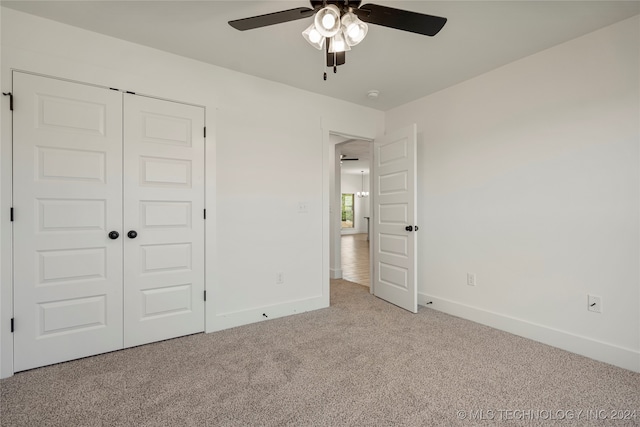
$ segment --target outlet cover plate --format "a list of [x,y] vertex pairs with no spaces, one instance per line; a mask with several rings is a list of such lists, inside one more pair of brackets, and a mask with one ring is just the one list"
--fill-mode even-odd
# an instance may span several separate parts
[[467,285],[470,286],[476,286],[476,275],[473,273],[467,273]]

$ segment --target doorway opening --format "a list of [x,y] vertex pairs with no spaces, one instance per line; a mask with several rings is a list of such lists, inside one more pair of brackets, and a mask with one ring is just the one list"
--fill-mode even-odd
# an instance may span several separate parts
[[371,187],[369,178],[371,166],[371,141],[350,138],[336,144],[336,158],[339,163],[336,168],[336,182],[340,184],[336,186],[336,192],[339,187],[341,204],[340,215],[340,240],[339,244],[341,271],[341,278],[370,288],[370,241],[369,236],[370,202],[369,191]]
[[[368,146],[369,159],[376,159],[372,162],[368,181],[372,196],[368,203],[372,216],[369,244],[370,253],[369,260],[370,284],[369,291],[377,297],[413,313],[417,313],[417,240],[416,236],[417,200],[416,194],[417,182],[417,125],[413,124],[388,133],[376,140],[374,149],[373,139],[363,140]],[[341,152],[348,142],[355,142],[355,138],[327,130],[324,139],[328,161],[325,178],[329,185],[323,195],[328,210],[324,224],[329,232],[328,247],[324,247],[326,253],[325,274],[334,279],[343,277],[341,255],[340,197],[343,192],[340,181],[346,160]],[[326,280],[323,289],[324,296],[329,297],[330,280]]]

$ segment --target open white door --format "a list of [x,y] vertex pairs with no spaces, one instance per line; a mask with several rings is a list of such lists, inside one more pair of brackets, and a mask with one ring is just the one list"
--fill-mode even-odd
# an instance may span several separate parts
[[415,124],[408,127],[400,129],[374,142],[372,219],[373,231],[373,277],[374,295],[413,313],[417,313],[416,235],[417,227],[415,223],[416,215],[416,151],[417,129]]

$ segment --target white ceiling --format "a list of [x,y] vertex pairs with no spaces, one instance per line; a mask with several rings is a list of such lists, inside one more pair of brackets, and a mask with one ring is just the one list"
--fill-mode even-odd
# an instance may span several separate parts
[[342,161],[340,166],[342,174],[356,174],[360,175],[362,172],[369,173],[370,165],[370,150],[371,142],[362,140],[351,139],[347,139],[336,146],[338,151],[346,158],[357,159],[359,160],[350,160]]
[[[328,81],[323,81],[322,75],[325,70],[323,54],[307,44],[300,34],[310,23],[312,18],[241,32],[230,27],[226,21],[309,5],[307,0],[275,1],[31,1],[2,1],[2,5],[11,8],[227,68],[384,111],[435,92],[521,58],[640,13],[640,1],[404,1],[372,0],[374,3],[449,18],[441,33],[432,38],[379,26],[371,25],[366,39],[347,53],[347,61],[335,75],[329,70]],[[365,94],[372,89],[381,91],[378,100],[369,100]]]

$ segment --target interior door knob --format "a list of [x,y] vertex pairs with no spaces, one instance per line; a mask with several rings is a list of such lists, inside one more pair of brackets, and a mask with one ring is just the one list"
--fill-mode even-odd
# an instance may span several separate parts
[[113,240],[117,239],[119,237],[119,233],[116,231],[111,231],[110,233],[109,231],[108,237]]
[[137,237],[137,232],[134,230],[132,230],[128,232],[127,235],[129,238],[133,239]]
[[413,226],[409,225],[410,226],[406,226],[405,229],[405,230],[410,232],[413,231]]

